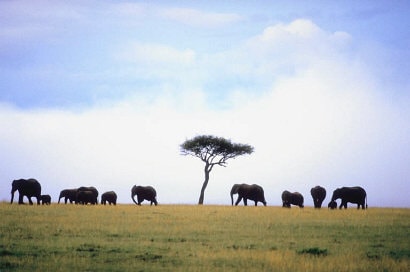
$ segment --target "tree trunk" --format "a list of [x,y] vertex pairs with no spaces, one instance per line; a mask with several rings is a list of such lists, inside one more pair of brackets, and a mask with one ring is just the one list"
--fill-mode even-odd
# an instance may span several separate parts
[[206,188],[208,184],[209,178],[209,174],[212,168],[211,166],[210,168],[208,163],[207,163],[204,170],[205,175],[205,179],[203,185],[201,189],[201,191],[198,204],[201,205],[203,205],[204,197],[204,193]]

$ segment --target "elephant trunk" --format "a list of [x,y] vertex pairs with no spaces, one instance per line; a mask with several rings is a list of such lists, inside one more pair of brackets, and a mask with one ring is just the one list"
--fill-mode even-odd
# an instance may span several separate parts
[[232,207],[234,203],[233,198],[233,194],[232,191],[230,195],[231,197],[231,201]]
[[137,206],[139,204],[135,201],[134,197],[135,195],[132,191],[131,196],[131,197],[133,201]]
[[10,204],[12,204],[14,199],[14,194],[16,190],[16,189],[13,188],[11,191],[11,200]]
[[14,199],[14,194],[17,190],[17,186],[15,187],[16,186],[12,186],[11,189],[11,199],[10,204],[12,204]]

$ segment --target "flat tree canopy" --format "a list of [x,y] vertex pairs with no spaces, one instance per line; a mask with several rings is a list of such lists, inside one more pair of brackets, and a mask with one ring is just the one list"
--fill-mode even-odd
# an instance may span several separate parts
[[210,135],[201,135],[185,141],[181,146],[181,151],[182,155],[189,155],[197,157],[201,159],[205,164],[204,172],[205,174],[205,179],[202,187],[200,196],[199,200],[199,204],[203,204],[204,196],[204,192],[207,186],[209,179],[209,174],[212,169],[214,165],[226,166],[227,160],[232,159],[238,156],[253,153],[254,149],[252,146],[244,144],[232,143],[231,141],[224,138]]

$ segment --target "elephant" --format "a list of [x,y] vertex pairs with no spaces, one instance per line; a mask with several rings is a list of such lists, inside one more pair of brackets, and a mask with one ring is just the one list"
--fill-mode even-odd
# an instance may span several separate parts
[[326,192],[325,188],[324,188],[320,186],[316,186],[312,188],[311,189],[311,195],[313,199],[314,203],[314,207],[320,209],[324,200],[326,196]]
[[331,201],[335,201],[335,200],[340,198],[341,199],[341,203],[339,207],[341,210],[343,206],[346,210],[347,208],[347,204],[348,202],[357,204],[357,209],[361,209],[360,208],[361,205],[362,209],[366,209],[367,207],[367,196],[366,191],[361,187],[357,186],[355,187],[344,187],[334,190]]
[[93,186],[87,187],[81,186],[83,187],[79,187],[78,190],[77,188],[78,192],[83,191],[91,191],[97,200],[99,194],[98,190],[94,187]]
[[[154,203],[156,205],[158,204],[156,198],[156,191],[153,187],[149,186],[138,186],[134,185],[131,190],[131,197],[134,203],[138,205],[142,205],[140,204],[145,200],[147,200],[151,202],[151,206]],[[136,202],[134,198],[136,194],[138,202]]]
[[77,196],[77,203],[79,204],[86,205],[89,203],[93,205],[97,204],[97,197],[96,197],[94,192],[92,191],[86,191],[82,190],[84,191],[78,191]]
[[49,195],[41,195],[40,198],[43,206],[44,204],[49,205],[51,204],[51,196]]
[[296,205],[302,208],[304,207],[303,202],[304,204],[304,200],[303,195],[298,192],[296,192],[292,193],[286,190],[282,193],[282,197],[283,207],[291,208],[291,205]]
[[332,209],[332,210],[337,208],[337,202],[335,201],[330,201],[328,205],[328,208],[331,209]]
[[20,204],[24,204],[23,199],[24,195],[28,198],[30,205],[34,205],[31,199],[31,197],[36,197],[38,206],[40,204],[41,188],[41,186],[39,182],[35,179],[30,178],[32,179],[24,179],[14,180],[12,183],[11,198],[11,202],[10,202],[12,205],[14,198],[14,194],[18,189],[19,195],[19,199],[18,203]]
[[117,197],[116,193],[113,191],[109,191],[104,193],[101,195],[101,204],[106,205],[106,202],[108,202],[110,206],[111,204],[116,205]]
[[262,187],[258,185],[254,184],[250,185],[246,184],[234,184],[230,193],[232,206],[233,204],[233,196],[234,194],[238,194],[238,198],[236,202],[235,201],[235,205],[236,207],[243,198],[244,205],[247,206],[247,200],[249,199],[254,201],[255,202],[255,206],[257,206],[258,201],[263,203],[265,207],[266,205],[266,201],[264,195],[264,191]]
[[77,195],[78,189],[65,189],[60,192],[58,203],[60,203],[61,198],[64,197],[65,204],[67,204],[67,200],[69,200],[71,204],[72,202],[76,203],[77,201]]

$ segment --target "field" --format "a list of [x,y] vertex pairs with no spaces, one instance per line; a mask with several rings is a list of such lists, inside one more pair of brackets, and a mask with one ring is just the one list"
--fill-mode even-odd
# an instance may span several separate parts
[[364,211],[353,208],[346,210],[315,210],[311,208],[249,207],[178,205],[142,206],[130,205],[104,206],[86,206],[68,205],[34,206],[0,203],[0,271],[316,271],[410,271],[410,209],[372,208]]

